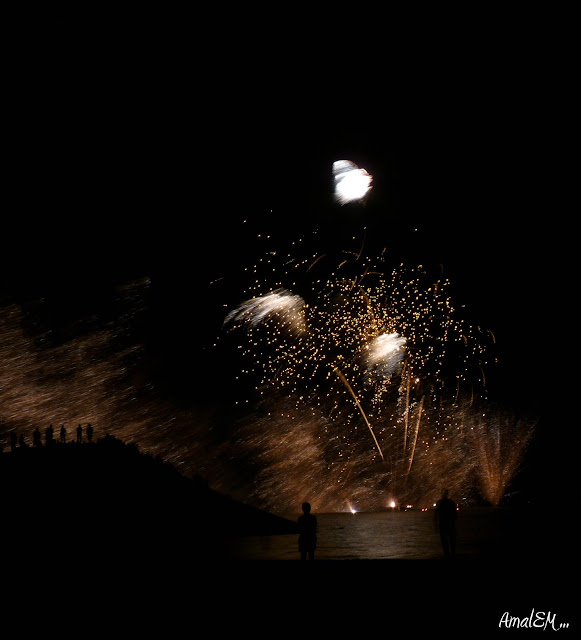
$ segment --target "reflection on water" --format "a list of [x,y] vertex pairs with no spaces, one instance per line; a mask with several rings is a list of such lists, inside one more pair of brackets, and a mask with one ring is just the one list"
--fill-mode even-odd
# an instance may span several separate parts
[[[318,519],[318,537],[316,560],[381,560],[396,559],[415,560],[441,558],[442,552],[438,533],[435,529],[434,511],[407,511],[400,512],[316,514]],[[471,509],[459,512],[457,555],[462,556],[474,556],[483,553],[496,542],[502,525],[501,511],[493,509]],[[252,560],[299,560],[297,535],[280,535],[278,536],[252,537],[241,540],[235,551],[236,558]],[[295,516],[286,516],[295,521]]]

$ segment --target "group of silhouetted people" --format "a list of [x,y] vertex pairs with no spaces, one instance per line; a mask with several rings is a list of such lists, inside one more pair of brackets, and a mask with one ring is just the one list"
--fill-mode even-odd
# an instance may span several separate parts
[[[16,431],[11,431],[10,436],[10,448],[13,452],[17,447],[26,447],[27,445],[23,434],[17,435]],[[45,431],[45,443],[47,447],[56,442],[52,423]],[[34,447],[38,447],[42,446],[42,438],[40,430],[37,426],[33,432],[32,441]],[[87,442],[92,442],[94,429],[91,423],[88,423],[85,430]],[[63,423],[60,428],[59,439],[60,443],[66,443],[67,429]],[[76,442],[79,443],[83,442],[83,427],[80,423],[76,429]]]
[[[457,505],[449,496],[449,489],[444,489],[442,497],[436,504],[435,513],[435,529],[439,531],[444,557],[448,559],[456,558],[456,531]],[[305,501],[302,505],[303,515],[299,516],[297,523],[299,531],[298,543],[301,560],[313,560],[317,541],[317,519],[311,512],[311,504]]]

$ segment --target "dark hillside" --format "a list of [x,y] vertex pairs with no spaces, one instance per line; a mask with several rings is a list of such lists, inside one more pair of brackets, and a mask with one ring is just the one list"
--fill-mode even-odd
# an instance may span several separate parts
[[239,536],[295,533],[295,523],[243,504],[210,489],[202,478],[189,479],[183,476],[171,465],[111,436],[107,436],[93,443],[56,443],[38,448],[20,447],[0,455],[0,485],[2,489],[2,519],[1,536],[3,555],[13,560],[86,554],[155,560],[185,558],[206,560],[209,553],[214,560],[229,559],[229,544]]

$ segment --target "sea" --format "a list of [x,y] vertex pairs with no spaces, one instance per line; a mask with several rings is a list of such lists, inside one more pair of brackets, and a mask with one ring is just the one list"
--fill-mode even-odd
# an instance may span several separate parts
[[[326,513],[316,514],[318,523],[317,545],[315,556],[317,560],[426,560],[441,558],[443,554],[439,536],[436,530],[433,510],[400,510],[396,511],[349,513]],[[506,527],[507,514],[501,510],[475,508],[459,514],[457,525],[457,557],[476,557],[489,553],[499,544]],[[234,550],[235,558],[247,560],[300,560],[296,535],[275,535],[271,536],[253,536],[240,540]],[[297,516],[286,514],[285,518],[295,520]]]

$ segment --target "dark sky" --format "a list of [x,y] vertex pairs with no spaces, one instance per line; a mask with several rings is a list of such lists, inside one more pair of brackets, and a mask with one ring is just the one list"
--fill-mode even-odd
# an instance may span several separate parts
[[[152,278],[156,309],[149,337],[162,357],[159,375],[174,383],[186,358],[201,357],[196,336],[209,340],[223,310],[216,304],[210,313],[197,314],[199,299],[211,300],[210,280],[234,272],[255,250],[252,231],[267,229],[286,237],[317,227],[341,240],[367,227],[369,239],[403,259],[443,265],[462,303],[497,336],[506,379],[518,378],[518,393],[543,404],[545,412],[567,403],[578,384],[578,120],[579,94],[577,16],[562,9],[528,9],[494,14],[381,15],[366,14],[359,25],[296,16],[291,24],[271,14],[263,27],[209,16],[120,18],[61,18],[16,29],[10,56],[11,75],[7,80],[8,194],[4,209],[0,289],[7,296],[56,296],[65,312],[105,302],[111,282],[147,275]],[[339,208],[331,200],[331,165],[336,159],[350,159],[374,175],[374,187],[364,209]]]

